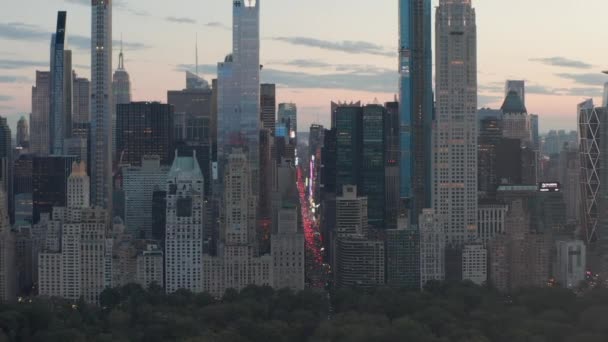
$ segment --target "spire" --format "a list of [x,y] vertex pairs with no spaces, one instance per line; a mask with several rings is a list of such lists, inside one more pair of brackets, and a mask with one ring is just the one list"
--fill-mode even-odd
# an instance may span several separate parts
[[123,49],[123,45],[122,32],[121,34],[120,47],[119,60],[118,69],[123,70],[124,70],[124,62]]
[[195,46],[195,57],[196,73],[197,77],[199,75],[199,71],[198,56],[198,33],[196,33]]

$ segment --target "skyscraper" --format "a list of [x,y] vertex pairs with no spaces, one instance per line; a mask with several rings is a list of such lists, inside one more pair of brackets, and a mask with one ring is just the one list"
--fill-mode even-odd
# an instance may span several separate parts
[[[131,84],[129,75],[124,66],[124,59],[122,41],[121,43],[118,66],[117,70],[113,73],[112,89],[114,100],[112,111],[112,138],[113,146],[116,146],[118,132],[122,132],[117,129],[117,115],[118,110],[115,106],[122,104],[128,104],[132,101],[131,94]],[[117,156],[113,154],[114,158],[118,158]]]
[[409,199],[410,217],[415,224],[422,209],[431,207],[431,158],[433,107],[432,75],[431,0],[399,0],[399,62],[400,84],[400,138],[399,136],[401,154],[400,158],[400,196],[404,199]]
[[51,79],[50,72],[46,71],[36,71],[36,84],[32,88],[32,111],[30,116],[31,130],[31,152],[35,154],[43,156],[49,154],[50,147],[49,142],[49,126],[50,104],[50,97]]
[[90,158],[91,162],[91,194],[92,204],[111,210],[112,206],[112,116],[113,109],[112,76],[112,0],[92,0],[91,71],[91,154]]
[[259,184],[258,179],[259,165],[260,93],[260,0],[233,0],[233,52],[226,57],[224,62],[218,64],[218,159],[222,168],[224,160],[230,153],[230,149],[235,146],[246,149],[252,175],[250,184],[254,195],[257,195]]
[[58,13],[56,33],[53,35],[51,49],[51,65],[50,112],[50,152],[54,155],[62,155],[64,139],[71,134],[71,119],[72,97],[72,74],[71,51],[65,49],[67,44],[66,29],[66,22],[67,14],[64,10]]
[[476,21],[475,13],[470,0],[441,0],[436,13],[436,84],[437,102],[435,142],[433,170],[435,174],[433,199],[436,212],[445,222],[447,243],[459,247],[474,237],[477,227],[477,93]]
[[502,123],[503,137],[513,139],[519,139],[522,145],[531,146],[532,142],[532,134],[530,118],[526,108],[516,91],[512,90],[507,95],[501,108],[503,112]]
[[163,165],[170,165],[173,160],[173,135],[174,131],[173,126],[173,107],[169,105],[156,102],[134,102],[129,104],[121,104],[117,105],[117,130],[118,134],[116,144],[116,152],[117,158],[122,164],[141,165],[142,158],[146,155],[155,155],[159,156]]
[[290,139],[295,139],[297,135],[298,131],[297,132],[298,127],[297,118],[297,107],[295,103],[280,103],[278,106],[278,122],[282,123],[286,125],[288,134]]
[[[74,73],[73,76],[73,92],[72,121],[73,127],[79,124],[88,124],[90,120],[90,89],[91,84],[89,80],[85,78],[79,77]],[[74,132],[74,129],[71,130]]]
[[17,124],[16,141],[18,147],[27,148],[29,147],[30,136],[29,135],[29,129],[28,122],[26,118],[22,116],[18,122]]
[[507,97],[510,92],[513,91],[518,95],[520,99],[524,106],[526,105],[525,86],[525,81],[523,80],[507,80],[505,83],[505,97]]
[[260,120],[262,123],[262,128],[269,130],[274,137],[276,121],[276,88],[275,84],[261,84],[261,107]]

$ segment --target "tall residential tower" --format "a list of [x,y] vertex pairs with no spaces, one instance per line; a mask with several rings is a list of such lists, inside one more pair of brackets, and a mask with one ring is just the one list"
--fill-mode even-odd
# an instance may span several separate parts
[[109,209],[112,208],[112,120],[113,103],[112,82],[112,0],[92,0],[91,76],[91,154],[90,158],[91,164],[91,197],[93,205]]
[[434,175],[433,194],[434,210],[444,220],[446,238],[449,245],[461,246],[474,237],[477,226],[477,101],[477,59],[476,16],[470,0],[441,0],[436,13],[436,117],[434,137],[433,169]]
[[399,17],[399,38],[400,108],[400,147],[401,151],[400,164],[400,194],[402,199],[407,199],[409,203],[411,221],[415,223],[424,208],[429,208],[431,203],[431,160],[433,105],[432,78],[431,2],[432,0],[400,0]]

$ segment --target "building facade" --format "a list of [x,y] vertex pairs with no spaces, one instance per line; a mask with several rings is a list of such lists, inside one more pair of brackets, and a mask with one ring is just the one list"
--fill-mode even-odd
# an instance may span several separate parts
[[432,209],[424,209],[419,219],[420,249],[420,288],[424,288],[427,282],[432,281],[441,281],[445,280],[446,272],[446,264],[445,260],[446,246],[446,235],[444,229],[444,224],[441,217],[436,214]]
[[49,135],[50,125],[49,121],[50,115],[50,100],[51,74],[47,71],[36,71],[36,83],[34,87],[32,87],[32,112],[30,116],[31,130],[31,152],[38,155],[44,156],[49,154],[50,148],[50,139]]

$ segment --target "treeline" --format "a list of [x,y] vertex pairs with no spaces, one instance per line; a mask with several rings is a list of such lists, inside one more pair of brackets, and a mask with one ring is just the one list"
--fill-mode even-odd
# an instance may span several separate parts
[[167,296],[158,286],[146,290],[136,285],[104,291],[99,307],[56,299],[38,298],[14,304],[0,306],[0,341],[27,341],[64,342],[68,341],[105,342],[137,341],[236,342],[295,342],[299,341],[326,342],[400,341],[405,342],[608,342],[608,289],[595,289],[578,296],[568,290],[553,288],[524,290],[509,296],[468,283],[450,285],[434,283],[421,292],[382,288],[371,291],[355,290],[340,290],[328,295],[323,292],[308,290],[297,293],[287,290],[276,291],[265,287],[250,287],[239,293],[230,290],[220,300],[205,294],[194,294],[184,290]]

